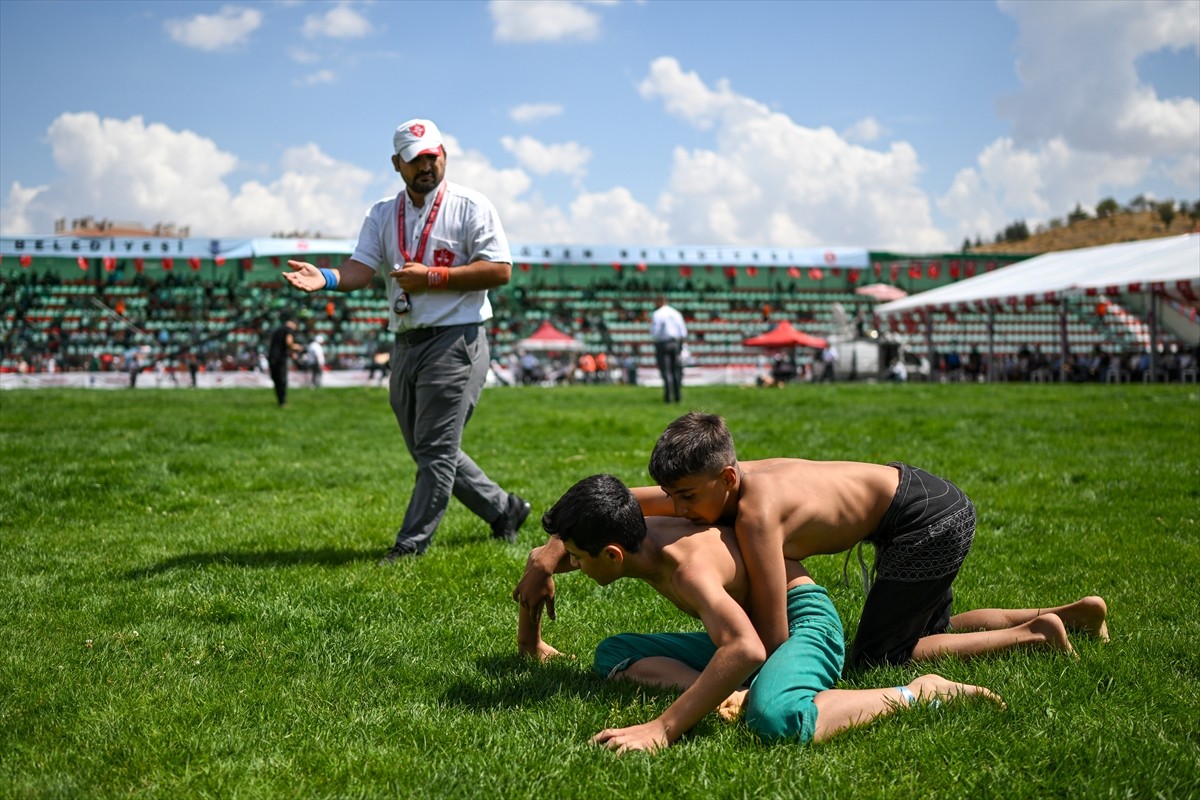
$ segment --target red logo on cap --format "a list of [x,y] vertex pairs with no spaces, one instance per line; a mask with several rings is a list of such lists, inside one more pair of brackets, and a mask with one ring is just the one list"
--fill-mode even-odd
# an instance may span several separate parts
[[410,131],[415,137],[420,138],[424,136],[425,131],[425,127],[420,124],[415,124],[410,127]]

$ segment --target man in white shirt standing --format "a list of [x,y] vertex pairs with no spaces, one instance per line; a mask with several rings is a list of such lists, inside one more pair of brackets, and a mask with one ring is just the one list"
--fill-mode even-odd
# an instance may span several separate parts
[[509,245],[494,206],[482,194],[445,180],[446,155],[439,129],[430,120],[416,119],[404,123],[394,132],[392,164],[407,186],[396,197],[379,200],[367,213],[353,254],[336,269],[318,268],[306,262],[290,261],[285,277],[292,286],[306,292],[323,290],[349,292],[369,285],[379,267],[388,267],[389,329],[396,336],[391,359],[390,401],[410,454],[418,466],[415,485],[394,545],[379,563],[388,565],[403,557],[421,554],[428,548],[452,496],[491,525],[492,537],[511,542],[530,512],[530,503],[500,487],[461,449],[462,433],[480,397],[491,358],[483,323],[493,316],[487,290],[508,284],[513,269]]
[[683,366],[681,351],[688,334],[682,314],[668,303],[665,295],[659,295],[657,306],[651,317],[650,334],[654,343],[656,364],[663,381],[663,395],[665,403],[680,403],[683,378]]

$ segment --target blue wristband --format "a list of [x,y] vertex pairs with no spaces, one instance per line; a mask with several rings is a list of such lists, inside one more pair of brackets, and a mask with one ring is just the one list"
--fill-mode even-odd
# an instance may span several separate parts
[[338,284],[338,278],[336,274],[332,269],[326,268],[320,268],[319,270],[325,279],[326,283],[325,289],[330,290],[335,290]]

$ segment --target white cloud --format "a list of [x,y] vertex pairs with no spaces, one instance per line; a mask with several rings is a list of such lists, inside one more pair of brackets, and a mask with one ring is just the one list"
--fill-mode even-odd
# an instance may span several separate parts
[[597,37],[600,29],[600,19],[596,14],[573,0],[490,0],[489,9],[494,24],[493,36],[496,41],[519,43],[573,39],[591,40]]
[[606,192],[580,194],[570,204],[571,232],[575,243],[612,243],[657,245],[670,243],[668,224],[635,198],[624,187],[617,187]]
[[591,150],[574,142],[559,144],[545,144],[528,136],[523,136],[518,139],[506,136],[501,139],[502,146],[515,156],[521,165],[536,174],[543,175],[555,173],[561,173],[580,178],[586,173],[586,165],[591,158]]
[[521,104],[511,109],[508,116],[517,123],[530,123],[539,121],[547,118],[561,115],[564,109],[560,104],[541,103],[539,104]]
[[141,221],[148,224],[163,221],[189,226],[195,236],[264,236],[275,230],[311,229],[330,236],[349,237],[356,235],[370,199],[365,192],[380,177],[355,166],[329,159],[314,144],[290,149],[282,156],[279,177],[269,182],[251,181],[234,188],[227,181],[239,161],[211,140],[189,131],[177,131],[135,116],[125,120],[102,118],[91,112],[62,114],[52,123],[47,133],[61,177],[48,185],[31,191],[15,183],[2,216],[5,233],[51,231],[54,220],[100,213],[109,218]]
[[1195,153],[1200,136],[1200,104],[1193,98],[1162,98],[1138,77],[1137,59],[1160,50],[1200,49],[1200,5],[1192,0],[1169,2],[1038,3],[1001,1],[1000,8],[1015,19],[1021,32],[1016,46],[1021,90],[1000,102],[1000,111],[1013,120],[1013,138],[1019,147],[1030,148],[1059,137],[1072,149],[1108,153],[1117,157],[1148,156],[1182,157]]
[[336,76],[334,72],[328,69],[321,69],[302,78],[296,81],[297,85],[308,86],[327,84],[331,84],[336,82]]
[[7,235],[29,234],[52,229],[48,227],[39,229],[34,221],[37,215],[37,198],[47,190],[47,186],[33,187],[25,187],[19,182],[14,182],[10,190],[8,199],[0,208],[0,231]]
[[368,19],[343,2],[321,15],[308,15],[302,27],[302,34],[307,38],[327,37],[338,39],[348,39],[363,38],[371,33],[372,27]]
[[246,42],[250,34],[262,24],[262,13],[258,10],[233,6],[225,6],[215,15],[198,15],[185,19],[172,19],[164,21],[164,27],[173,40],[186,46],[201,50],[212,51],[226,49]]
[[874,117],[867,117],[858,121],[842,132],[843,138],[852,141],[867,143],[876,141],[888,132]]
[[658,211],[669,222],[671,241],[692,244],[752,244],[782,246],[850,245],[935,251],[950,246],[948,238],[932,224],[930,202],[917,184],[921,169],[915,150],[903,141],[881,151],[853,144],[829,128],[810,129],[750,98],[737,94],[726,81],[717,81],[711,89],[695,72],[685,73],[673,58],[660,58],[651,64],[649,74],[639,87],[643,97],[661,101],[666,109],[702,130],[714,131],[714,149],[675,150],[670,180],[658,203]]
[[1133,190],[1146,174],[1151,162],[1147,157],[1121,156],[1072,150],[1062,138],[1056,138],[1033,150],[1019,148],[1011,138],[1002,138],[989,145],[980,155],[975,166],[960,170],[948,192],[938,200],[938,208],[956,224],[955,234],[959,239],[980,237],[986,240],[1015,220],[1025,220],[1031,229],[1053,217],[1062,217],[1078,204],[1088,207],[1103,197],[1116,194],[1120,199],[1122,189]]
[[288,50],[288,55],[296,62],[302,64],[313,64],[320,61],[320,55],[315,52],[298,47],[293,47]]

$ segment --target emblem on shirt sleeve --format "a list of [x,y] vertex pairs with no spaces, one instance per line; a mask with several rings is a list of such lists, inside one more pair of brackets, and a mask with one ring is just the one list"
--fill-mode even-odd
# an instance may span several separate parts
[[435,250],[433,254],[434,266],[445,267],[452,266],[454,261],[454,254],[451,250],[439,248]]

